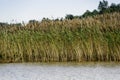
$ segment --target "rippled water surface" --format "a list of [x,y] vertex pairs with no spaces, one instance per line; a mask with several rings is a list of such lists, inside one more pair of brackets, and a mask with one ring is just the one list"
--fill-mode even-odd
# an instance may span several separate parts
[[13,64],[14,63],[10,64],[0,64],[0,80],[120,80],[120,64],[118,63],[17,63]]

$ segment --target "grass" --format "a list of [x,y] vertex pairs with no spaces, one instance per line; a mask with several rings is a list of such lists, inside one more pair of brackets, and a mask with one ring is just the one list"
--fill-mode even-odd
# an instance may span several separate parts
[[69,62],[73,61],[77,62],[86,61],[120,61],[120,17],[120,13],[114,13],[112,14],[107,14],[91,17],[80,19],[69,20],[57,21],[45,21],[34,23],[28,23],[28,24],[21,27],[13,26],[0,27],[0,62]]

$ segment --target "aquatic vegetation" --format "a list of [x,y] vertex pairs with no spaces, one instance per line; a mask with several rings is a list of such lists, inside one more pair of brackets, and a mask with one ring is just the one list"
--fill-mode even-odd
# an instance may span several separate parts
[[13,26],[0,27],[0,62],[66,62],[73,61],[77,62],[86,61],[119,61],[120,59],[120,13],[114,13],[110,14],[106,14],[95,16],[79,19],[68,20],[56,21],[52,20],[39,22],[29,23],[20,27],[15,26],[11,25]]

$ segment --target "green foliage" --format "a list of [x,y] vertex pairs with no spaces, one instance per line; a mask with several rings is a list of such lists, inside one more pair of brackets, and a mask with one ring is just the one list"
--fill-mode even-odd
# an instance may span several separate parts
[[120,7],[118,3],[118,5],[114,3],[112,3],[109,8],[110,13],[111,12],[116,12],[114,11],[119,12],[120,12]]
[[88,9],[82,16],[84,17],[91,16],[92,15],[90,11]]
[[98,15],[100,13],[96,10],[93,10],[92,15]]
[[67,14],[65,17],[65,19],[71,20],[75,18],[74,17],[72,14]]
[[29,20],[28,24],[38,23],[38,21],[36,20]]
[[4,27],[10,25],[8,23],[4,23],[0,22],[0,27]]
[[104,1],[100,1],[99,3],[98,10],[99,8],[100,13],[104,13],[104,12],[108,7],[108,1],[102,0]]
[[93,16],[101,14],[107,13],[120,12],[120,4],[118,4],[112,3],[109,7],[108,5],[108,1],[102,0],[104,1],[100,1],[98,6],[98,10],[93,10],[92,12],[88,10],[81,16],[79,17],[85,18],[83,17]]

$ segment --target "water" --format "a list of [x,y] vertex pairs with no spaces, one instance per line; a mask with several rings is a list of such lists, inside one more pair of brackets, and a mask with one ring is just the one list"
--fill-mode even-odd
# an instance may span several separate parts
[[118,63],[17,63],[13,64],[14,63],[10,64],[0,64],[0,80],[120,80],[120,64]]

